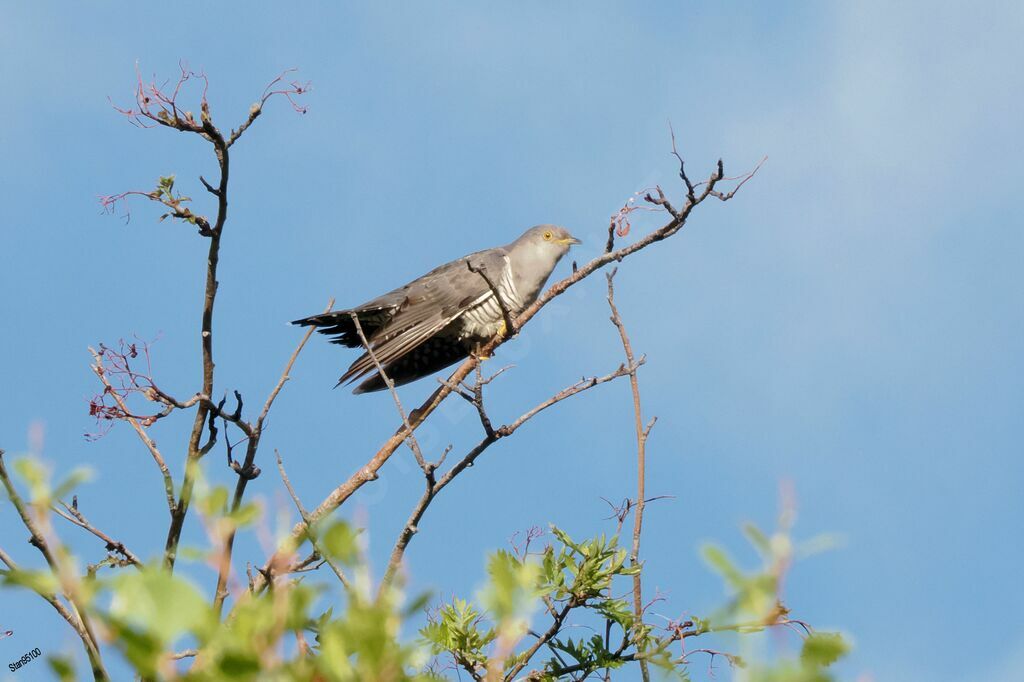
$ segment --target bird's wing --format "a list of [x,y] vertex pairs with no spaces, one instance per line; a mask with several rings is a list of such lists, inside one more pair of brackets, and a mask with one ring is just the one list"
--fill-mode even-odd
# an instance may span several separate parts
[[[474,254],[441,266],[404,287],[405,297],[402,303],[373,337],[367,335],[376,360],[385,367],[411,351],[449,325],[467,310],[487,300],[493,294],[486,282],[479,274],[469,270],[467,263],[471,263],[476,269],[485,268],[491,280],[497,282],[506,263],[504,250],[492,249]],[[376,366],[372,357],[367,353],[355,361],[340,379],[339,384],[358,378],[374,370]]]

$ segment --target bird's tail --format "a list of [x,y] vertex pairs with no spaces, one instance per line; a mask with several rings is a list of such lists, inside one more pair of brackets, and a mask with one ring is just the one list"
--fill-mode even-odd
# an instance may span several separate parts
[[318,332],[332,337],[331,342],[343,345],[350,348],[361,348],[363,344],[353,319],[353,315],[357,317],[364,336],[368,339],[372,338],[382,325],[384,319],[382,315],[383,309],[353,309],[333,311],[295,320],[290,324],[316,327]]

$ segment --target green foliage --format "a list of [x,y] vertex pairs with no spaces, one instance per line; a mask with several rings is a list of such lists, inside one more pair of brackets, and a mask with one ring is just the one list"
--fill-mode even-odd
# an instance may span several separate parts
[[[651,662],[671,668],[666,651],[669,641],[652,635],[652,628],[636,619],[626,599],[612,595],[622,592],[627,583],[617,586],[617,581],[630,578],[642,569],[627,564],[628,553],[618,545],[618,538],[601,536],[578,542],[558,527],[552,526],[550,531],[558,543],[548,545],[537,555],[520,555],[498,550],[488,561],[488,582],[480,594],[483,610],[479,610],[465,600],[457,598],[441,607],[421,633],[436,654],[446,653],[463,669],[479,676],[497,664],[506,676],[529,664],[532,645],[523,642],[528,623],[538,601],[543,604],[546,617],[554,622],[542,643],[551,656],[537,673],[545,679],[555,679],[563,668],[573,667],[578,673],[619,667],[625,663],[626,652],[642,650]],[[615,638],[595,635],[578,639],[565,635],[570,617],[585,617],[588,613],[615,627]]]
[[[159,222],[169,217],[173,217],[192,224],[197,224],[197,218],[185,204],[191,201],[190,197],[174,192],[175,175],[159,177],[157,187],[148,195],[152,200],[159,201],[172,210],[159,216]],[[161,112],[161,115],[166,115],[166,112]]]
[[831,665],[849,652],[849,646],[838,633],[813,633],[805,639],[801,652],[801,661],[806,665],[811,666],[826,667]]
[[343,564],[351,564],[357,559],[358,551],[358,546],[357,542],[358,534],[350,525],[342,521],[323,523],[316,529],[315,534],[319,539],[323,550],[329,557]]
[[111,594],[110,608],[106,610],[97,610],[97,615],[111,630],[125,655],[140,673],[148,676],[158,672],[162,655],[186,634],[205,634],[215,626],[216,618],[212,609],[196,587],[179,576],[173,576],[158,566],[138,571],[121,573],[103,585]]
[[76,679],[73,661],[70,657],[61,655],[56,655],[52,656],[47,656],[47,663],[54,677],[62,682],[72,682]]
[[483,627],[483,617],[470,603],[462,599],[456,598],[449,604],[443,605],[437,613],[433,615],[430,623],[421,630],[421,635],[432,647],[434,653],[449,652],[462,664],[469,664],[475,669],[485,667],[488,659],[485,649],[496,639],[496,630],[491,627]]
[[50,482],[50,471],[36,459],[31,457],[21,457],[13,462],[12,468],[28,486],[30,499],[36,504],[48,507],[55,501],[67,496],[73,489],[92,478],[92,471],[87,468],[76,468],[63,480],[54,487]]
[[[697,637],[731,638],[733,645],[746,646],[751,634],[774,626],[808,630],[798,656],[766,665],[763,656],[722,652],[742,682],[833,682],[832,665],[849,651],[849,644],[837,633],[814,632],[791,617],[777,590],[793,558],[827,543],[820,539],[795,546],[785,525],[770,536],[749,523],[743,531],[762,563],[747,571],[721,547],[707,544],[700,552],[709,566],[723,578],[728,603],[705,617],[656,625],[636,616],[632,599],[633,581],[643,566],[631,564],[617,536],[576,540],[557,526],[550,527],[552,541],[538,551],[495,551],[486,562],[486,581],[474,601],[456,597],[432,611],[417,640],[403,639],[402,624],[422,613],[427,596],[403,606],[401,592],[393,587],[375,590],[361,551],[359,531],[341,519],[318,524],[306,538],[332,566],[349,574],[339,595],[317,572],[284,578],[260,594],[244,591],[233,596],[226,615],[218,612],[211,599],[185,577],[167,572],[162,563],[135,568],[108,561],[117,570],[81,574],[75,560],[54,535],[51,545],[59,570],[28,568],[0,571],[3,585],[50,595],[73,594],[106,644],[119,650],[139,677],[202,682],[224,680],[426,681],[440,679],[435,672],[439,664],[453,665],[476,679],[570,680],[634,665],[642,658],[673,679],[687,680]],[[207,562],[218,557],[216,546],[228,533],[254,526],[262,513],[260,504],[244,504],[233,510],[229,488],[209,485],[198,474],[194,501],[214,546],[181,553]],[[79,471],[57,486],[50,485],[48,469],[27,458],[13,467],[30,493],[26,503],[42,526],[49,527],[48,509],[87,476]],[[63,680],[76,678],[71,658],[48,657],[53,676]]]
[[[112,641],[141,676],[201,682],[219,680],[307,680],[316,678],[341,682],[364,680],[428,680],[429,674],[415,672],[424,668],[428,654],[421,647],[401,642],[400,627],[412,612],[399,606],[400,594],[392,589],[371,598],[369,591],[353,589],[342,595],[343,608],[318,611],[317,605],[327,588],[296,579],[277,584],[274,589],[258,595],[245,593],[237,600],[227,618],[220,620],[211,604],[185,577],[170,574],[158,565],[100,581],[111,606],[94,608],[91,615],[113,635]],[[191,667],[173,661],[171,653],[192,645],[200,652]],[[336,522],[330,535],[355,537],[350,529],[342,531],[343,522]],[[424,602],[418,601],[410,607],[418,611]],[[299,644],[312,638],[313,644]]]
[[[722,577],[731,596],[727,605],[703,620],[696,621],[697,632],[713,632],[717,630],[727,630],[743,633],[754,633],[773,626],[793,626],[807,629],[805,624],[790,619],[788,610],[778,598],[778,586],[795,555],[808,554],[833,543],[831,539],[819,536],[795,547],[788,530],[792,515],[784,513],[780,521],[780,529],[770,537],[752,524],[745,524],[743,530],[748,540],[761,559],[761,567],[751,571],[743,571],[722,548],[712,545],[702,546],[702,556],[709,566]],[[830,682],[834,679],[828,668],[849,651],[849,646],[839,633],[814,633],[808,629],[798,661],[782,660],[772,666],[754,665],[745,679],[755,682]]]
[[[659,628],[636,617],[631,600],[617,595],[631,595],[632,579],[643,567],[627,564],[627,552],[618,545],[618,538],[601,536],[578,542],[558,527],[550,528],[555,542],[528,556],[499,551],[488,562],[488,583],[479,595],[482,608],[458,597],[438,608],[421,634],[434,653],[450,657],[451,663],[478,679],[497,668],[504,680],[519,676],[532,664],[533,654],[545,648],[543,664],[528,674],[527,680],[581,679],[590,673],[622,668],[642,658],[674,679],[687,680],[690,658],[677,653],[697,647],[681,644],[680,640],[717,633],[733,637],[777,626],[799,627],[779,599],[778,586],[795,550],[786,528],[768,536],[749,523],[743,530],[762,560],[761,568],[746,572],[721,548],[710,544],[702,549],[704,560],[722,577],[730,598],[726,605],[709,616]],[[848,651],[848,646],[838,634],[813,633],[806,636],[799,660],[781,660],[776,666],[747,665],[745,657],[719,651],[738,672],[738,679],[777,682],[824,682],[832,680],[827,668]],[[528,615],[538,599],[543,606],[542,625],[533,624],[527,637],[522,627],[515,632],[514,649],[503,645],[503,622]],[[585,632],[581,637],[570,636],[570,632]],[[591,628],[595,620],[603,626]]]

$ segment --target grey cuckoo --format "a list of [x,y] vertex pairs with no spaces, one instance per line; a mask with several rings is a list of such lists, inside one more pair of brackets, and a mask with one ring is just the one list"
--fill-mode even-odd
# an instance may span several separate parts
[[[465,358],[477,347],[504,330],[503,304],[514,317],[536,300],[556,265],[572,245],[581,243],[564,228],[552,225],[540,225],[530,229],[510,244],[474,253],[441,266],[401,287],[354,308],[334,311],[297,320],[293,324],[316,327],[320,333],[334,336],[332,342],[351,348],[363,348],[363,343],[354,321],[355,317],[376,358],[389,378],[398,386],[434,373]],[[378,372],[373,357],[367,352],[357,358],[339,380],[338,385],[373,374],[354,389],[356,394],[386,389],[386,384]],[[500,303],[495,297],[495,289],[502,299]]]

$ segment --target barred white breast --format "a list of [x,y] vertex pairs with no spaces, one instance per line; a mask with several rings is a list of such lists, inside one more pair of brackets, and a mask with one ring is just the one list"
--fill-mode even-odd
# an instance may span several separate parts
[[[490,338],[498,333],[504,321],[502,309],[492,292],[488,291],[477,304],[466,310],[461,317],[463,323],[462,332],[462,337],[475,337],[483,339]],[[524,306],[513,280],[510,258],[506,255],[504,259],[504,265],[500,277],[492,279],[504,303],[513,315],[517,314]]]

